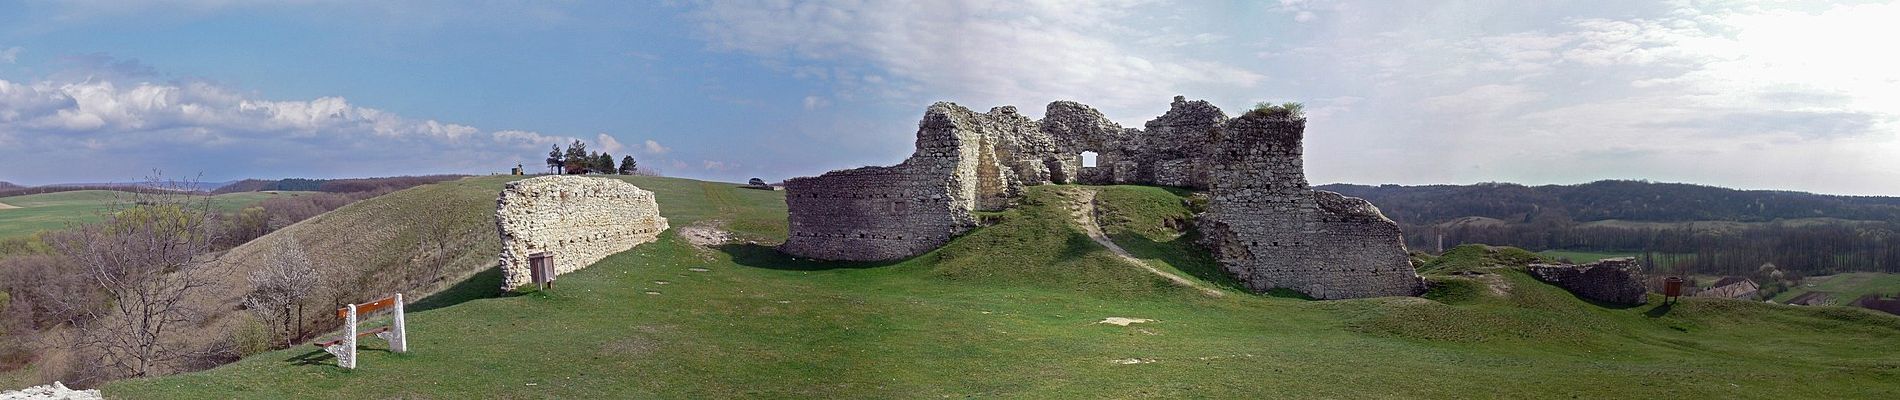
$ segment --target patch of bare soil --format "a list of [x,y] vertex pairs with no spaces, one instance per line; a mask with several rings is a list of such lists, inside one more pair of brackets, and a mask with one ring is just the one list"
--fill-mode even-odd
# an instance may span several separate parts
[[680,228],[679,234],[692,244],[699,247],[709,247],[721,245],[731,242],[733,240],[730,233],[720,229],[712,223],[697,223],[690,226]]
[[1486,271],[1465,271],[1455,274],[1470,278],[1486,286],[1492,296],[1497,297],[1507,297],[1512,287],[1510,283],[1497,273]]
[[22,208],[20,207],[14,206],[3,203],[0,203],[0,209],[11,209]]
[[652,354],[658,345],[654,340],[641,336],[631,336],[609,342],[603,345],[600,350],[600,354],[611,356],[637,358]]
[[1128,318],[1122,317],[1108,317],[1103,320],[1095,323],[1098,324],[1108,324],[1120,326],[1128,326],[1132,324],[1154,322],[1154,320],[1150,319]]

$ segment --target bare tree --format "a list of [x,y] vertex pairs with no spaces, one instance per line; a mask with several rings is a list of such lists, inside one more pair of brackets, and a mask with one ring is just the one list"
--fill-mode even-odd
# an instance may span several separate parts
[[[265,321],[278,321],[286,338],[286,346],[291,345],[303,335],[303,302],[319,292],[323,285],[322,271],[309,258],[295,238],[287,238],[275,250],[267,264],[261,269],[254,271],[248,278],[254,289],[244,300],[247,308]],[[292,330],[292,321],[296,323],[296,330]]]
[[95,360],[90,378],[118,376],[153,376],[173,371],[195,356],[181,340],[180,330],[189,329],[199,316],[189,299],[193,292],[212,283],[207,258],[215,237],[208,195],[184,189],[196,187],[195,182],[164,182],[155,177],[147,180],[166,190],[133,193],[119,202],[101,223],[84,225],[55,241],[54,246],[73,261],[107,301],[100,307],[97,299],[65,299],[85,304],[69,308],[82,311],[69,318],[75,333],[73,343],[81,355]]

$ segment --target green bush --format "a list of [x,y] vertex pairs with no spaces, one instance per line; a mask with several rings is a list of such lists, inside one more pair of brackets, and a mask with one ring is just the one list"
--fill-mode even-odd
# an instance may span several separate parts
[[231,334],[232,351],[242,357],[246,357],[272,350],[274,343],[274,336],[271,329],[255,318],[245,315]]
[[[4,291],[0,291],[0,312],[4,312],[10,304],[10,296],[8,292]],[[6,334],[6,327],[4,323],[0,323],[0,335]]]
[[1282,118],[1303,118],[1303,104],[1298,102],[1287,102],[1279,104],[1274,104],[1270,102],[1260,102],[1255,105],[1254,109],[1249,112],[1249,114],[1269,117]]

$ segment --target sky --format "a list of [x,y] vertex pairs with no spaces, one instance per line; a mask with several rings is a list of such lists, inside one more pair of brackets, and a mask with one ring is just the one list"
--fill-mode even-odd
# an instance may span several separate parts
[[1313,183],[1414,184],[1498,182],[1561,184],[1627,179],[1859,195],[1900,195],[1900,55],[1891,50],[1900,30],[1900,4],[1889,2],[1467,1],[1196,1],[1177,3],[1135,0],[911,2],[869,1],[280,1],[201,0],[140,2],[0,0],[0,181],[28,184],[135,181],[155,170],[212,181],[252,178],[328,178],[453,173],[504,173],[518,163],[537,171],[551,146],[578,141],[666,175],[737,182],[756,176],[772,181],[858,166],[895,164],[910,154],[918,120],[929,104],[947,100],[978,110],[1012,104],[1036,118],[1051,101],[1071,100],[1094,106],[1124,126],[1136,127],[1164,112],[1174,95],[1207,100],[1233,114],[1265,101],[1307,104],[1305,167]]

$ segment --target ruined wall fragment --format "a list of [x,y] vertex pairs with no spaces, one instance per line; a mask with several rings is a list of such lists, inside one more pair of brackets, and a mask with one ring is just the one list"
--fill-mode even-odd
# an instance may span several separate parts
[[1210,194],[1207,212],[1197,220],[1205,242],[1226,271],[1257,293],[1277,288],[1291,289],[1319,299],[1417,295],[1423,288],[1422,281],[1409,264],[1398,226],[1365,200],[1310,189],[1304,175],[1302,161],[1304,119],[1248,114],[1227,123],[1215,144],[1209,172]]
[[1582,298],[1620,305],[1638,305],[1646,303],[1648,290],[1644,284],[1646,278],[1635,265],[1632,258],[1604,259],[1598,262],[1581,265],[1559,264],[1534,264],[1529,266],[1528,271],[1536,279],[1560,287]]
[[786,182],[791,237],[778,250],[795,256],[829,260],[866,261],[901,259],[932,250],[976,225],[972,211],[1003,208],[1020,195],[1022,185],[1012,165],[1025,153],[1014,149],[998,151],[1003,129],[1017,129],[1026,119],[1009,118],[1015,109],[998,109],[989,114],[977,114],[953,103],[941,102],[930,107],[918,128],[915,153],[905,161],[892,167],[872,167],[835,171],[816,177],[793,178]]
[[620,180],[572,176],[544,176],[508,183],[497,199],[497,223],[502,242],[499,265],[504,277],[503,289],[508,290],[530,283],[529,257],[534,253],[549,252],[554,254],[556,275],[582,269],[612,254],[628,250],[637,245],[654,241],[668,226],[667,219],[661,216],[652,193]]

